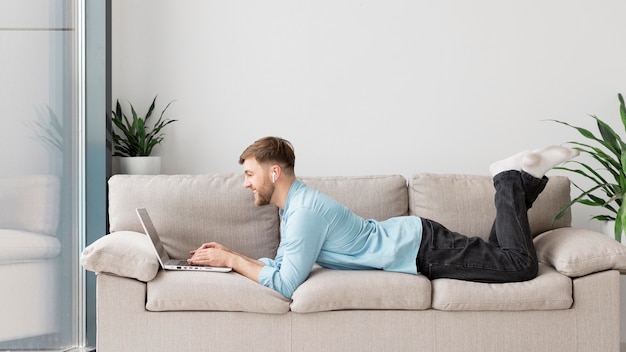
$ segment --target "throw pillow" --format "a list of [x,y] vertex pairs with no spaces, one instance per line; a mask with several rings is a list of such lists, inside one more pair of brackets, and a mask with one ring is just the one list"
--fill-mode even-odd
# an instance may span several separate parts
[[559,272],[570,277],[578,277],[605,270],[626,270],[626,247],[608,236],[589,230],[574,228],[560,228],[543,233],[535,238],[535,245],[539,261],[553,266]]
[[84,249],[81,255],[80,262],[86,270],[97,272],[103,272],[131,278],[146,282],[152,280],[156,275],[159,268],[159,264],[155,253],[151,243],[145,234],[131,231],[119,231],[107,235],[99,239]]

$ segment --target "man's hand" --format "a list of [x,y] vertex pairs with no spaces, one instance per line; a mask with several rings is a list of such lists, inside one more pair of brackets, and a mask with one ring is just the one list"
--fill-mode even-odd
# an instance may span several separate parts
[[188,263],[194,265],[226,266],[230,266],[228,263],[229,258],[229,254],[234,254],[228,248],[218,243],[214,242],[204,243],[202,246],[195,250],[190,251],[191,258],[188,259]]
[[231,250],[221,244],[214,242],[205,243],[197,249],[190,251],[191,258],[188,259],[188,263],[192,265],[201,265],[220,266],[231,267],[235,271],[243,275],[256,282],[258,282],[259,274],[264,265],[261,261],[250,258],[244,255]]

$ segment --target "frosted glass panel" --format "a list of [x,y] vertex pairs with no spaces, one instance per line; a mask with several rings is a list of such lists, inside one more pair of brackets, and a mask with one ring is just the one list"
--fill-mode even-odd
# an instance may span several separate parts
[[77,150],[81,149],[79,134],[80,117],[77,108],[75,27],[73,1],[23,0],[3,0],[0,4],[0,78],[0,216],[0,327],[0,350],[60,350],[77,345],[77,288],[79,275],[77,269],[78,239],[83,237],[79,224],[81,191],[76,185],[81,176]]
[[[4,29],[26,29],[39,28],[44,29],[64,27],[69,24],[63,16],[59,16],[51,15],[51,13],[64,8],[67,1],[61,0],[2,0],[0,3],[0,26]],[[72,19],[66,19],[69,21]]]

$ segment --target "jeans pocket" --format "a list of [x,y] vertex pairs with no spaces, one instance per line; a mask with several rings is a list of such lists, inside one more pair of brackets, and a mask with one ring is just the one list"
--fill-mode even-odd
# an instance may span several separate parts
[[430,221],[430,225],[432,233],[430,247],[431,245],[431,249],[437,250],[446,249],[462,249],[466,247],[468,243],[468,237],[455,232],[449,230],[442,225],[436,222]]

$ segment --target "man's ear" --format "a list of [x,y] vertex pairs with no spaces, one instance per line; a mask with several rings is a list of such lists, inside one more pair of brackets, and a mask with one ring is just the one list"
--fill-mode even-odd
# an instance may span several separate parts
[[271,168],[272,177],[272,181],[275,182],[279,177],[281,173],[281,168],[278,164],[274,164]]

